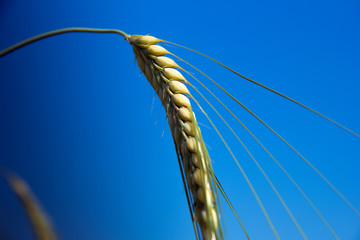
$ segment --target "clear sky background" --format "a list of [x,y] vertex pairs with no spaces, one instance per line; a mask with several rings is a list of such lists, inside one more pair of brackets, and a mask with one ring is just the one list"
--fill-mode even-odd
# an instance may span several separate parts
[[[61,239],[195,239],[171,135],[164,112],[158,99],[153,102],[154,92],[136,65],[131,48],[119,35],[110,34],[71,33],[49,38],[20,49],[0,59],[0,163],[19,174],[27,181],[50,216]],[[360,129],[359,93],[360,87],[360,5],[359,1],[179,1],[40,1],[0,0],[0,50],[39,33],[66,27],[116,28],[131,34],[149,34],[199,50],[223,62],[241,73],[308,105],[359,133]],[[236,76],[204,58],[176,47],[165,45],[169,50],[188,60],[212,76],[242,102],[254,111],[291,143],[341,191],[356,208],[360,210],[360,139],[307,111]],[[253,118],[192,69],[187,68],[212,89],[263,142],[305,191],[342,240],[360,240],[360,218],[297,156]],[[194,107],[217,175],[231,199],[253,240],[275,239],[243,177],[213,129],[198,109]],[[249,148],[271,178],[309,238],[320,240],[333,239],[328,230],[301,195],[274,163],[227,112],[220,110]],[[260,172],[241,146],[206,104],[200,101],[224,135],[258,192],[281,238],[286,240],[301,239],[301,236]],[[31,232],[20,205],[2,179],[0,185],[0,239],[32,239]],[[244,234],[223,201],[228,239],[244,239]],[[207,94],[210,100],[220,109],[219,104]]]

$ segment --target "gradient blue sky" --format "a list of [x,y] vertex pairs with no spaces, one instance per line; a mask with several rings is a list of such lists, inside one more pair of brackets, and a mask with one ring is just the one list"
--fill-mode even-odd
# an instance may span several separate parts
[[[52,219],[61,239],[195,239],[170,132],[159,99],[152,104],[154,93],[135,63],[131,47],[119,35],[75,33],[46,39],[21,49],[0,59],[0,163],[21,175],[31,186]],[[149,34],[199,50],[236,69],[241,73],[300,101],[360,133],[360,86],[360,1],[178,1],[38,1],[0,0],[0,50],[36,34],[64,27],[116,28],[131,34]],[[193,63],[213,77],[287,139],[325,175],[356,207],[360,210],[359,139],[322,119],[230,73],[208,60],[177,47],[165,46],[170,50]],[[307,165],[255,120],[207,81],[203,79],[238,115],[268,147],[301,186],[341,238],[348,240],[360,240],[360,219]],[[213,129],[197,108],[195,108],[217,174],[253,240],[275,239],[245,181]],[[333,239],[324,225],[284,175],[236,122],[225,111],[221,111],[251,150],[275,184],[310,239]],[[244,150],[216,116],[202,101],[203,105],[226,138],[258,192],[282,239],[301,239],[300,235],[268,185]],[[30,230],[17,200],[1,179],[0,184],[0,237],[13,240],[31,239]],[[244,239],[244,235],[224,202],[228,239]]]

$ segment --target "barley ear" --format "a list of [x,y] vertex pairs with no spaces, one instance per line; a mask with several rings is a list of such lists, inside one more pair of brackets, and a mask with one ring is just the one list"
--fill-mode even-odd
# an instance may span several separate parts
[[173,136],[175,147],[180,158],[182,168],[184,172],[184,182],[190,208],[190,212],[195,215],[192,218],[196,226],[200,228],[201,236],[196,237],[210,240],[215,239],[223,239],[222,229],[221,229],[218,196],[213,180],[209,173],[208,169],[212,169],[210,160],[204,143],[189,99],[190,93],[185,84],[187,81],[180,71],[178,64],[172,59],[166,56],[169,52],[163,47],[156,45],[160,40],[151,36],[144,36],[137,35],[130,37],[130,43],[133,47],[134,54],[141,70],[158,95],[165,109],[169,121],[169,125]]

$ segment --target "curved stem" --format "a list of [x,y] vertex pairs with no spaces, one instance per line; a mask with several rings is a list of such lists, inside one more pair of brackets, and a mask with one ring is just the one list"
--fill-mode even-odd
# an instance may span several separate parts
[[80,32],[101,33],[114,33],[122,35],[125,39],[129,36],[124,32],[119,30],[113,29],[107,29],[87,28],[61,28],[63,29],[59,29],[34,36],[11,46],[1,51],[0,52],[0,57],[4,56],[9,53],[16,50],[17,49],[25,46],[34,42],[42,39],[60,34],[74,32]]

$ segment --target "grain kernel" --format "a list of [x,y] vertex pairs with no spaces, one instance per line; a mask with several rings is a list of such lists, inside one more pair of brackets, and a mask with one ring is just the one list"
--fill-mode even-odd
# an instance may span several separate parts
[[194,134],[192,128],[192,124],[188,122],[185,122],[184,126],[183,124],[183,128],[186,134],[190,136],[194,136]]
[[179,107],[189,107],[191,106],[190,101],[185,95],[181,94],[174,94],[172,97],[173,100],[175,104]]
[[192,154],[191,158],[192,162],[196,167],[200,167],[200,163],[197,155],[196,154]]
[[142,36],[138,38],[135,41],[136,44],[151,45],[158,43],[160,40],[152,36]]
[[170,80],[182,81],[186,80],[185,79],[181,73],[177,70],[172,68],[164,68],[164,70],[162,72],[165,77]]
[[198,200],[202,203],[205,203],[205,199],[204,190],[202,187],[199,187],[197,191],[197,196]]
[[189,91],[185,85],[181,82],[175,81],[171,81],[169,84],[169,86],[170,90],[174,93],[189,94]]
[[194,182],[199,186],[202,186],[202,184],[201,171],[198,167],[194,172],[193,177]]
[[189,137],[187,141],[187,147],[190,152],[196,152],[196,142],[195,138],[191,137]]
[[164,67],[171,68],[179,67],[177,63],[172,59],[167,57],[157,57],[155,60],[156,64],[160,66],[160,67]]
[[157,45],[150,45],[146,50],[149,55],[161,56],[165,55],[169,53],[166,49],[161,46]]
[[180,118],[184,121],[191,121],[191,113],[189,109],[184,107],[181,107],[179,110],[179,114]]

